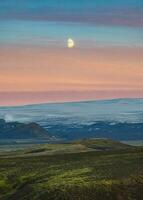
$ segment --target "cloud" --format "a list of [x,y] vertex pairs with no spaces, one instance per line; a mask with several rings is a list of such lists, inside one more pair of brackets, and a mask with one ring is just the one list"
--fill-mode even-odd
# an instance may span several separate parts
[[83,23],[97,25],[102,25],[113,26],[117,25],[124,26],[139,27],[143,27],[143,12],[142,8],[138,8],[138,6],[126,7],[112,7],[114,6],[109,7],[105,6],[97,7],[91,7],[90,3],[89,2],[89,7],[85,8],[80,7],[75,9],[71,8],[66,9],[68,8],[53,6],[54,7],[47,6],[43,6],[36,8],[38,9],[28,8],[19,9],[14,8],[8,9],[0,7],[0,19],[18,19],[23,20],[44,21],[53,21],[79,23]]
[[10,114],[6,114],[4,117],[4,118],[6,122],[10,122],[15,121],[14,117]]

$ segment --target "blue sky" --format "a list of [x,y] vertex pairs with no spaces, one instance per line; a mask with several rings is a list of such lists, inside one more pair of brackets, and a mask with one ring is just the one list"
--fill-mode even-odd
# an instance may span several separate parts
[[86,0],[72,0],[74,1],[68,0],[41,0],[43,1],[37,0],[6,0],[4,1],[0,1],[0,19],[17,19],[36,20],[59,21],[74,22],[92,23],[96,25],[114,25],[137,26],[142,26],[143,24],[142,20],[143,14],[143,0],[119,0],[121,1],[115,0]]
[[103,0],[65,0],[17,0],[5,0],[0,2],[0,45],[22,44],[41,45],[56,46],[64,46],[64,43],[69,36],[76,40],[79,47],[87,46],[88,47],[92,44],[93,46],[98,45],[113,46],[111,45],[120,46],[143,46],[143,1],[141,0]]
[[0,26],[0,44],[6,45],[10,44],[12,45],[21,44],[42,45],[46,45],[52,47],[64,47],[67,39],[70,37],[74,38],[77,43],[77,47],[84,47],[105,46],[143,46],[143,28],[138,28],[119,26],[96,26],[85,24],[80,24],[80,25],[72,23],[52,22],[40,21],[36,22],[30,21],[19,21],[21,20],[11,21],[7,20],[5,21],[1,21]]

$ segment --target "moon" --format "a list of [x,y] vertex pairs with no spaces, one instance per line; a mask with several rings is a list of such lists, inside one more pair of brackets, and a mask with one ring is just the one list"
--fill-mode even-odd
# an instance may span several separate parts
[[75,45],[75,43],[73,39],[69,38],[67,41],[67,44],[68,48],[73,48]]

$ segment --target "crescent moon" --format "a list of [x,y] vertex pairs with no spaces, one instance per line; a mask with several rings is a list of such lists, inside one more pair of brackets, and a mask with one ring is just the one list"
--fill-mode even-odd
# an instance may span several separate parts
[[69,38],[67,42],[68,49],[69,48],[73,48],[75,45],[75,43],[73,39]]

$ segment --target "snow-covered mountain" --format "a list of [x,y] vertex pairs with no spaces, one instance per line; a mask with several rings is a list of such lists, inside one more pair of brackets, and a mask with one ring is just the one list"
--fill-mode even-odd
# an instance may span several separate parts
[[31,122],[35,122],[39,124],[48,130],[52,134],[58,138],[64,138],[69,140],[85,138],[90,137],[103,137],[115,139],[120,140],[143,140],[143,99],[115,99],[111,100],[104,100],[80,102],[62,103],[53,103],[34,105],[29,105],[13,107],[0,107],[0,117],[8,121],[14,121],[30,123]]
[[38,122],[43,125],[48,125],[57,123],[72,124],[84,124],[93,123],[97,121],[125,122],[134,123],[138,122],[143,123],[143,99],[114,99],[112,100],[104,100],[90,101],[80,102],[58,103],[52,103],[32,105],[19,106],[15,107],[0,107],[0,118],[4,118],[7,121],[34,122]]

